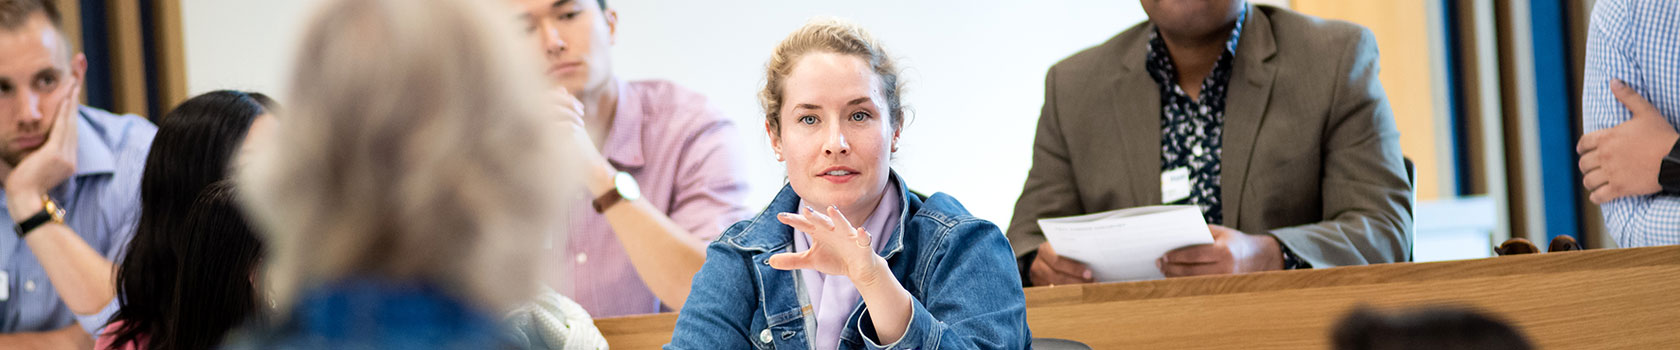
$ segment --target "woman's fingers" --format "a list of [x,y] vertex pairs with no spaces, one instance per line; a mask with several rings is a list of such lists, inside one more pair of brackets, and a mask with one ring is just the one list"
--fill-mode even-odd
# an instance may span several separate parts
[[816,223],[812,223],[809,217],[803,215],[791,213],[782,213],[777,215],[778,221],[790,226],[797,230],[805,232],[814,232],[817,227]]
[[[835,227],[842,227],[853,228],[847,232],[842,232],[846,238],[859,246],[863,248],[868,248],[868,238],[867,233],[860,228],[854,227],[850,222],[838,208],[830,205],[827,209],[827,214],[834,219]],[[863,240],[859,242],[860,237]]]
[[838,247],[854,246],[867,250],[871,248],[871,233],[858,227],[853,227],[847,218],[835,207],[831,206],[826,208],[826,215],[809,207],[801,207],[801,214],[786,213],[778,214],[778,221],[795,229],[809,234],[812,238],[815,246],[823,246],[815,242],[825,243]]
[[771,256],[767,261],[771,267],[780,270],[794,270],[810,268],[812,266],[810,257],[812,250],[807,250],[799,253],[781,253]]
[[832,218],[808,207],[802,207],[801,214],[787,213],[778,214],[778,221],[788,225],[796,229],[807,233],[818,239],[828,239],[825,237],[837,233],[844,237],[849,237],[856,234],[840,228],[844,227],[849,228],[849,224],[845,226],[837,225]]
[[871,233],[864,229],[858,228],[852,238],[855,244],[860,248],[867,249],[871,249]]
[[827,216],[833,218],[832,223],[837,227],[854,227],[844,215],[844,214],[839,211],[837,207],[833,206],[829,206],[827,209]]
[[812,208],[805,206],[803,208],[804,214],[813,224],[817,224],[819,228],[824,228],[832,231],[836,226],[834,222],[830,217],[819,212]]

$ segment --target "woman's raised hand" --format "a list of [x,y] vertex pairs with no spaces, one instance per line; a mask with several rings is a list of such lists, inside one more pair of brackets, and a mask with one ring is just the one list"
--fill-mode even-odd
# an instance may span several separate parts
[[854,226],[837,208],[830,206],[822,213],[808,207],[802,208],[801,213],[783,213],[778,215],[779,221],[811,236],[811,248],[798,253],[783,253],[772,256],[768,261],[772,267],[781,270],[814,269],[825,274],[845,276],[851,279],[854,285],[863,286],[881,282],[881,278],[892,278],[890,270],[886,268],[886,262],[873,251],[869,232]]

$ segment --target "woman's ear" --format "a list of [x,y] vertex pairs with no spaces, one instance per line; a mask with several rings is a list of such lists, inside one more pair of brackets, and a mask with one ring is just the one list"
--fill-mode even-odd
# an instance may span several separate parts
[[765,130],[771,142],[771,145],[776,157],[777,162],[785,161],[781,149],[779,132],[773,127],[769,121],[765,121]]
[[890,149],[892,153],[896,153],[898,150],[898,144],[902,128],[901,126],[899,127],[895,127],[892,133],[891,140],[891,145]]

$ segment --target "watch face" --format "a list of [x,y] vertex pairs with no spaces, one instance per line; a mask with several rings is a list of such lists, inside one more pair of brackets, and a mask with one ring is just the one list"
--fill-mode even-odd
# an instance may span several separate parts
[[615,186],[621,197],[627,201],[633,201],[640,198],[641,192],[638,184],[634,178],[629,174],[625,172],[618,172],[615,176],[614,180]]

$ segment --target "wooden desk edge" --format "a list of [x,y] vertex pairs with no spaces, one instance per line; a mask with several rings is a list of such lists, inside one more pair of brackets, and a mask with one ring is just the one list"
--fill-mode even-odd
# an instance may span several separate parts
[[[1421,263],[1398,263],[1311,270],[1286,271],[1241,275],[1180,278],[1152,281],[1027,288],[1026,293],[1028,309],[1047,306],[1170,297],[1180,297],[1336,286],[1448,279],[1472,276],[1499,276],[1664,265],[1680,265],[1680,246],[1667,246],[1523,255],[1469,260]],[[663,336],[668,339],[677,319],[677,313],[654,314],[595,319],[595,324],[608,339],[631,336]]]
[[1280,271],[1240,275],[1210,276],[1143,281],[1026,288],[1028,308],[1060,305],[1173,297],[1181,297],[1384,283],[1415,282],[1472,277],[1502,276],[1662,265],[1680,265],[1680,246],[1651,247],[1519,255],[1468,260],[1416,263],[1399,263],[1306,270]]

